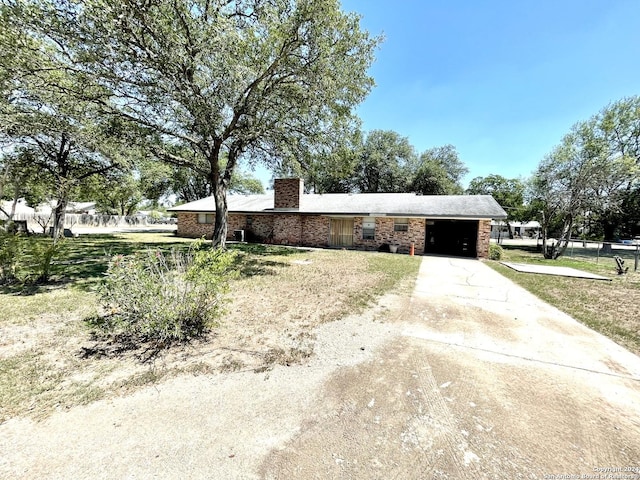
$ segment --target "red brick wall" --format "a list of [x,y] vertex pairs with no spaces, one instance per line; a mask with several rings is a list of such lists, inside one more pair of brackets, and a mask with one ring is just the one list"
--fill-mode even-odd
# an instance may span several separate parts
[[[294,214],[272,215],[251,215],[251,225],[247,224],[247,214],[229,214],[227,239],[232,240],[234,236],[234,230],[245,230],[247,234],[252,233],[264,241],[273,233],[272,243],[321,247],[328,247],[330,230],[330,217],[317,215],[303,216]],[[408,252],[413,241],[416,255],[424,253],[425,243],[425,219],[409,218],[408,232],[394,232],[394,219],[390,217],[376,217],[375,240],[362,240],[362,217],[354,217],[354,247],[375,250],[382,244],[398,244],[400,252]],[[204,236],[210,240],[213,230],[213,224],[197,224],[197,214],[178,212],[178,236],[197,238]],[[490,230],[490,221],[480,221],[478,237],[478,257],[488,256],[488,242]]]
[[242,214],[228,214],[227,224],[228,226],[227,235],[227,239],[231,240],[234,239],[234,230],[246,230],[246,215]]
[[375,239],[363,239],[363,217],[354,217],[354,247],[361,248],[367,250],[377,250],[380,244],[378,241],[378,221],[376,218],[375,235]]
[[304,187],[302,179],[296,179],[276,179],[274,183],[274,208],[298,209],[300,206],[300,200],[302,196]]
[[398,232],[394,231],[394,219],[391,217],[376,217],[375,228],[375,240],[364,240],[362,237],[362,217],[354,217],[354,245],[361,248],[370,249],[377,249],[380,245],[387,244],[395,244],[399,246],[398,251],[405,252],[409,252],[411,243],[414,243],[414,249],[416,254],[420,254],[424,253],[425,243],[425,219],[413,218],[409,218],[408,231],[404,232]]
[[247,231],[253,233],[258,239],[262,239],[264,241],[270,238],[271,235],[273,235],[274,225],[274,215],[251,215],[251,225],[247,225]]
[[[204,237],[211,240],[213,234],[214,224],[210,224],[198,223],[198,213],[178,212],[178,222],[177,235],[182,237],[197,238]],[[228,214],[228,221],[227,240],[234,240],[234,230],[246,229],[246,215],[242,214]]]
[[477,249],[477,258],[487,258],[489,249],[491,228],[491,220],[480,220],[478,226]]
[[311,216],[302,216],[302,244],[306,246],[325,247],[329,245],[330,223],[330,219],[327,217],[316,215]]
[[302,240],[302,233],[301,229],[302,225],[301,216],[294,214],[287,214],[283,215],[274,215],[274,225],[273,229],[274,233],[273,242],[277,244],[292,245],[300,245]]
[[197,238],[204,236],[208,239],[212,238],[214,226],[213,224],[202,224],[198,223],[198,214],[196,213],[178,212],[177,217],[178,217],[177,224],[177,235],[182,237]]

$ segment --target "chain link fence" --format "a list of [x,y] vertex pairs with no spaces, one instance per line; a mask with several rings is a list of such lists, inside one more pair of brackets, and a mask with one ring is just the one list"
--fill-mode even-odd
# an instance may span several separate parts
[[[615,257],[619,257],[624,263],[625,268],[628,267],[629,271],[640,271],[640,240],[636,240],[623,242],[606,242],[586,241],[579,239],[572,239],[569,244],[564,254],[565,257],[574,258],[599,264],[609,265],[614,269],[616,265]],[[518,246],[523,247],[530,251],[542,251],[542,239],[510,239],[506,238],[499,241],[493,239],[491,240],[505,246]]]
[[572,239],[565,253],[567,257],[585,259],[597,263],[606,262],[610,263],[615,261],[615,257],[619,257],[630,270],[637,271],[640,269],[640,240],[624,242],[595,242]]

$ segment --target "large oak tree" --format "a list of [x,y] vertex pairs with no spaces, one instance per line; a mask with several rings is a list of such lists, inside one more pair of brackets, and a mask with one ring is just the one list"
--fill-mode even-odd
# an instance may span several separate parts
[[67,56],[70,69],[103,85],[110,94],[86,99],[102,105],[105,114],[122,116],[146,130],[146,145],[158,158],[175,165],[193,169],[211,185],[217,208],[212,242],[217,246],[224,246],[227,229],[227,192],[236,166],[243,155],[253,161],[275,166],[325,140],[333,125],[349,120],[353,107],[363,100],[374,83],[367,73],[378,41],[360,28],[358,16],[341,12],[339,0],[124,0],[117,2],[102,0],[31,1],[41,12],[33,18],[33,25]]

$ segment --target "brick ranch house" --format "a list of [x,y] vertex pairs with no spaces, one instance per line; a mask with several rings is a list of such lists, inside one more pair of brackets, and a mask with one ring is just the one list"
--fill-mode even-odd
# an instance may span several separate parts
[[[416,254],[433,253],[483,258],[488,256],[491,220],[506,219],[506,213],[490,195],[426,196],[408,193],[320,194],[304,194],[302,179],[276,179],[273,194],[263,195],[228,195],[228,240],[234,240],[236,231],[243,230],[246,240],[278,244],[320,247],[337,247],[370,250],[377,250],[389,245],[398,245],[398,252],[408,252],[412,243]],[[213,196],[168,209],[178,214],[177,236],[212,238],[215,206]]]

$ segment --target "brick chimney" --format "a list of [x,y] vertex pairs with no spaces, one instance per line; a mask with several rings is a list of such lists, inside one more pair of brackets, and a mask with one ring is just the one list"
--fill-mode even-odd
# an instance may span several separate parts
[[274,209],[299,209],[304,187],[303,180],[299,178],[287,178],[285,179],[275,179],[274,184]]

